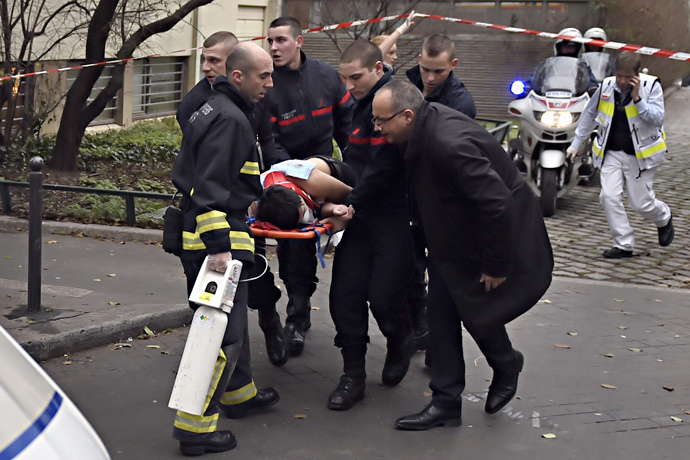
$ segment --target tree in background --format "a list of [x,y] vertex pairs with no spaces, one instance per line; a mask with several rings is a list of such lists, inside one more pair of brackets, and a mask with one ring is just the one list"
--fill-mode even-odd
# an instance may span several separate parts
[[[86,38],[85,63],[95,63],[107,60],[131,58],[134,52],[150,37],[168,31],[195,9],[212,2],[214,0],[190,0],[171,11],[177,5],[161,0],[137,1],[99,0],[91,16]],[[105,108],[123,84],[125,64],[115,65],[108,83],[90,103],[88,99],[95,84],[104,70],[104,66],[96,66],[81,69],[67,94],[54,149],[51,166],[56,169],[68,171],[76,169],[76,162],[79,147],[87,127]],[[119,48],[113,57],[106,56],[106,50],[116,48],[119,44]]]
[[[0,0],[0,26],[2,30],[0,53],[2,61],[1,75],[6,76],[22,74],[36,70],[36,64],[65,45],[67,40],[85,33],[89,19],[88,11],[82,2],[70,1],[57,5],[49,5],[43,0],[20,0],[14,1]],[[24,140],[38,132],[43,121],[55,108],[60,101],[59,91],[49,87],[39,95],[32,79],[6,79],[0,86],[0,105],[3,109],[0,118],[0,163],[4,159],[9,147],[18,139]],[[65,24],[71,24],[71,27],[65,28]]]

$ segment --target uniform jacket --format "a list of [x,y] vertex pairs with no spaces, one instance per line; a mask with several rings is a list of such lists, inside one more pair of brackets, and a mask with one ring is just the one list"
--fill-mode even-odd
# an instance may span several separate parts
[[[261,147],[264,170],[269,168],[271,165],[290,158],[288,154],[279,143],[274,142],[274,135],[271,124],[267,98],[265,97],[257,103],[249,116],[248,115],[254,133],[257,137]],[[183,133],[188,125],[189,119],[193,113],[199,109],[209,98],[215,94],[212,87],[207,78],[205,78],[198,82],[195,86],[182,100],[176,112],[176,117]]]
[[[664,160],[667,149],[663,126],[664,110],[663,91],[658,78],[645,74],[639,74],[640,82],[639,95],[641,100],[636,103],[632,101],[624,107],[639,169],[643,170],[651,168],[659,164]],[[602,83],[593,96],[584,112],[580,123],[576,131],[576,138],[572,145],[578,147],[582,142],[597,125],[597,136],[592,146],[594,166],[600,168],[602,164],[615,108],[614,92],[621,92],[617,86],[615,77],[607,77]]]
[[[504,150],[486,130],[466,116],[439,104],[425,103],[415,122],[411,140],[406,144],[404,160],[411,187],[415,212],[421,223],[430,258],[437,267],[461,314],[466,327],[478,339],[494,326],[507,323],[529,309],[539,300],[550,284],[553,265],[553,255],[540,208],[533,194]],[[485,294],[484,284],[479,282],[482,273],[496,277],[507,277],[506,283]]]
[[335,139],[342,151],[346,148],[354,101],[337,72],[331,65],[308,57],[301,52],[301,66],[294,71],[285,66],[275,68],[273,74],[274,87],[269,90],[269,104],[273,129],[276,134],[276,141],[282,145],[292,158],[301,159],[317,155],[332,156],[333,148],[332,139]]
[[[460,112],[473,119],[476,117],[476,107],[473,98],[462,81],[455,77],[452,70],[449,76],[444,83],[431,94],[424,98],[429,102],[436,102],[452,108]],[[419,65],[409,69],[406,73],[409,80],[416,85],[419,90],[423,92],[423,82]]]
[[399,148],[395,145],[388,144],[386,138],[376,131],[372,122],[373,115],[372,108],[372,102],[376,91],[392,79],[391,73],[386,71],[371,91],[364,97],[356,102],[350,129],[349,144],[344,157],[345,162],[353,168],[359,174],[359,178],[354,188],[344,202],[349,205],[353,205],[357,212],[364,211],[370,208],[374,212],[407,211],[407,203],[404,197],[406,192],[405,181],[405,174],[401,159]]
[[208,254],[231,251],[233,259],[253,263],[254,241],[246,221],[246,211],[252,201],[257,200],[262,190],[259,178],[258,154],[253,133],[247,116],[254,107],[223,77],[216,77],[215,94],[209,99],[190,117],[188,126],[184,134],[181,149],[172,171],[172,181],[183,196],[183,208],[184,217],[182,258],[201,258]]

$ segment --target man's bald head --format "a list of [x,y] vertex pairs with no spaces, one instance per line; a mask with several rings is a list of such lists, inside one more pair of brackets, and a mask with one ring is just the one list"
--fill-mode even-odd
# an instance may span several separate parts
[[271,75],[273,70],[273,62],[269,54],[257,44],[250,42],[240,42],[233,50],[228,57],[226,63],[226,68],[229,81],[251,102],[255,103],[265,96],[267,89],[273,86]]

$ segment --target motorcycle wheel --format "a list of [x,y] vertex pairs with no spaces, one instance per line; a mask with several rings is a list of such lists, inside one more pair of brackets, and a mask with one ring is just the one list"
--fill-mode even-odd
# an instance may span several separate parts
[[543,217],[550,217],[555,214],[557,193],[558,171],[554,169],[542,169],[541,172],[542,175],[541,180],[541,187],[540,204],[542,211]]

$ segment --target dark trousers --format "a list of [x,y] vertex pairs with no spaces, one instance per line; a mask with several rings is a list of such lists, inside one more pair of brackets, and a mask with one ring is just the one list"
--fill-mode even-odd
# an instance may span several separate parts
[[267,267],[268,262],[263,259],[266,254],[266,243],[264,238],[259,237],[255,237],[255,262],[253,270],[249,273],[248,278],[252,279],[248,283],[249,294],[248,307],[258,311],[259,323],[262,328],[269,328],[276,319],[276,303],[281,296],[281,292],[279,288],[275,286],[274,277],[270,267]]
[[[234,305],[228,317],[228,321],[221,345],[224,354],[226,358],[226,363],[220,372],[220,376],[216,384],[211,388],[210,400],[203,414],[204,418],[210,418],[220,410],[220,402],[225,392],[244,387],[252,383],[247,322],[247,302],[248,292],[247,283],[239,283],[234,300]],[[217,422],[206,428],[195,427],[196,431],[178,427],[178,418],[183,417],[182,422],[188,424],[183,413],[178,412],[173,433],[174,438],[182,441],[189,440],[197,441],[201,438],[210,436],[216,429]],[[188,295],[191,292],[204,259],[181,261],[187,278]]]
[[[446,285],[433,261],[432,256],[428,260],[429,282],[429,292],[427,310],[427,317],[429,329],[429,345],[433,358],[431,369],[431,380],[429,385],[432,391],[432,404],[439,407],[452,408],[460,408],[462,400],[462,393],[465,387],[465,366],[463,354],[462,333],[462,315],[453,300]],[[491,368],[495,371],[509,368],[514,364],[516,356],[504,325],[500,324],[490,333],[475,340]]]
[[335,345],[339,347],[360,347],[369,343],[368,328],[368,308],[372,312],[382,333],[389,339],[400,340],[410,334],[409,315],[406,306],[406,292],[414,267],[414,262],[407,213],[359,213],[350,221],[341,241],[336,248],[329,296],[330,312],[336,328]]

